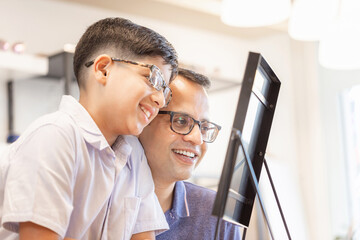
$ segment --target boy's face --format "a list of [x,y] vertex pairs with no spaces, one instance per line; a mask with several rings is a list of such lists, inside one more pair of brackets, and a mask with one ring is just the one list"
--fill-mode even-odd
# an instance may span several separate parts
[[[101,95],[103,99],[99,99],[100,105],[100,113],[96,115],[101,115],[100,120],[103,132],[107,132],[107,135],[138,135],[142,132],[143,128],[151,122],[157,114],[160,108],[164,106],[165,102],[162,90],[159,91],[152,87],[147,78],[150,72],[150,68],[141,66],[119,62],[112,61],[106,69],[106,84],[102,91]],[[168,85],[171,73],[171,69],[170,65],[165,65],[164,60],[160,57],[148,57],[134,60],[143,63],[156,65],[161,71]]]
[[[202,137],[197,123],[188,135],[183,135],[173,132],[170,127],[170,115],[166,114],[161,114],[156,117],[144,130],[139,138],[144,148],[152,173],[155,182],[172,183],[176,181],[188,179],[191,175],[193,170],[200,162],[207,150],[207,144],[202,141]],[[170,85],[173,92],[173,97],[168,107],[160,110],[185,113],[197,120],[209,120],[209,108],[207,95],[203,87],[180,76],[178,76]],[[189,157],[180,152],[185,151],[195,154],[195,157]]]

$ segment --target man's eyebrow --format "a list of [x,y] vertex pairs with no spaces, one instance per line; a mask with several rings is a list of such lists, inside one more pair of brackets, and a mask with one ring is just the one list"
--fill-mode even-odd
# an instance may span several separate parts
[[193,117],[192,116],[192,115],[186,112],[180,111],[172,111],[178,113],[179,113]]
[[195,118],[195,117],[190,114],[186,112],[178,111],[172,111],[175,112],[180,113],[191,117],[199,121],[205,121],[209,122],[211,121],[207,118],[204,118],[199,120]]

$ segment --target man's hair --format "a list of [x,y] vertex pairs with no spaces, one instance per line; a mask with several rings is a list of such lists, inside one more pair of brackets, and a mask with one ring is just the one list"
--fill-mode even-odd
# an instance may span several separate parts
[[127,58],[126,60],[135,60],[128,58],[155,57],[159,56],[164,59],[164,63],[171,65],[172,74],[171,72],[170,81],[176,77],[178,64],[177,53],[173,47],[163,36],[148,28],[136,24],[127,19],[119,18],[106,18],[95,23],[88,27],[84,34],[83,34],[76,47],[73,64],[75,76],[76,76],[79,86],[83,86],[84,82],[82,71],[83,71],[85,63],[94,59],[97,55],[112,51],[117,56],[112,56],[110,57]]
[[191,70],[182,68],[178,68],[178,76],[181,76],[204,87],[205,89],[209,89],[211,85],[211,82],[208,77],[205,76],[199,73],[197,73]]

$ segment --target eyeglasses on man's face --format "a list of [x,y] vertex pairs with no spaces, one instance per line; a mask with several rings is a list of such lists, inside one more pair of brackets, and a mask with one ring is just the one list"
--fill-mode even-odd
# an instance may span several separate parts
[[[170,88],[167,84],[160,70],[156,65],[150,64],[146,64],[138,62],[127,60],[120,59],[116,58],[111,58],[112,60],[113,61],[131,64],[139,66],[148,68],[150,69],[150,73],[148,77],[147,78],[149,81],[152,87],[153,87],[158,91],[162,90],[165,100],[165,105],[162,107],[167,107],[171,100],[172,96],[172,92]],[[84,64],[86,67],[90,67],[94,62],[96,60],[92,60]]]
[[159,114],[170,114],[171,130],[174,132],[179,134],[186,135],[190,133],[194,127],[195,124],[198,124],[202,137],[203,141],[209,143],[213,142],[216,138],[218,134],[222,127],[216,124],[205,120],[201,121],[197,121],[192,117],[187,114],[178,112],[168,111],[159,111],[158,115]]

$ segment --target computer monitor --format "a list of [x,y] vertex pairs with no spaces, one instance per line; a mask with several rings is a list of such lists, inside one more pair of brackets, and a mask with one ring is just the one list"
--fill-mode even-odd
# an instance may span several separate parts
[[260,53],[249,52],[248,58],[241,88],[232,131],[222,172],[218,187],[217,193],[213,208],[213,215],[246,228],[249,226],[250,219],[256,195],[256,190],[250,169],[248,166],[245,156],[249,159],[255,174],[258,182],[263,164],[270,131],[281,83],[271,68]]

